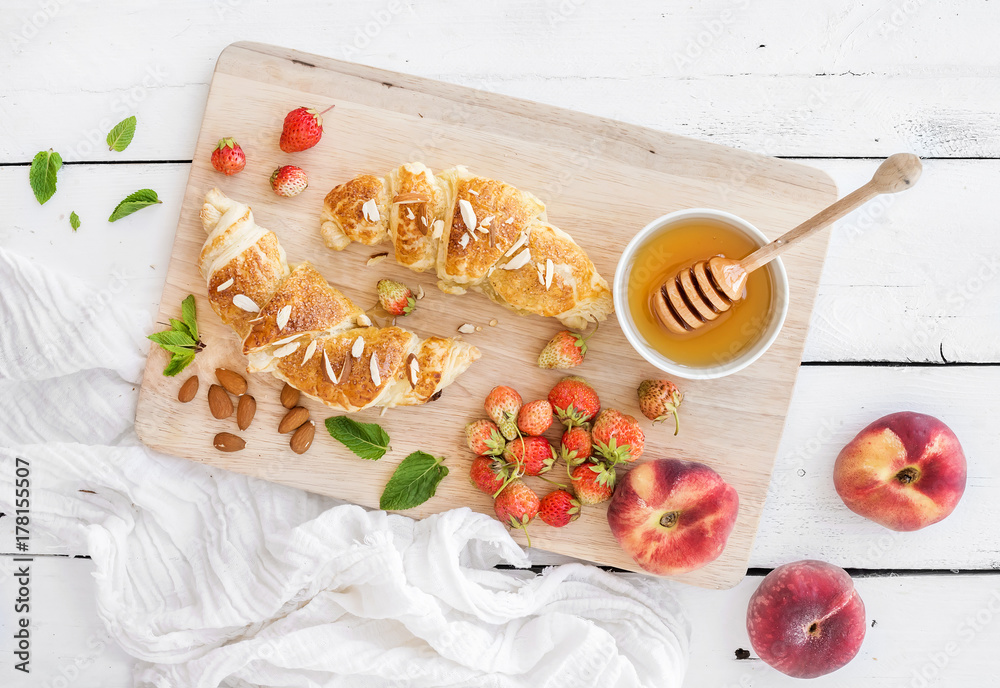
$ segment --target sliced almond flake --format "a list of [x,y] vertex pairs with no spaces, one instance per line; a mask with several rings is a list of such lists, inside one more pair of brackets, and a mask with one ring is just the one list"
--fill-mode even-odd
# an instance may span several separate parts
[[234,278],[230,278],[218,285],[216,289],[217,292],[221,292],[231,287],[234,283]]
[[412,210],[412,208],[407,208],[407,218],[410,220],[414,220],[415,216]]
[[371,255],[365,264],[368,266],[372,266],[386,259],[389,253],[379,253]]
[[418,285],[415,299],[419,300],[424,298],[424,291],[422,285]]
[[237,294],[232,299],[232,304],[245,311],[255,313],[260,312],[260,309],[253,300],[243,294]]
[[415,354],[410,353],[407,358],[407,363],[406,368],[408,380],[412,388],[416,387],[418,379],[419,367],[420,369],[419,362]]
[[284,346],[283,346],[278,349],[272,354],[274,358],[282,358],[289,355],[295,351],[301,346],[301,342],[293,342]]
[[515,219],[513,216],[507,218],[504,223],[505,224],[509,225],[514,223]]
[[522,233],[510,248],[506,251],[504,255],[508,257],[512,255],[522,246],[527,242],[527,235]]
[[477,196],[479,196],[479,192],[474,189],[471,189],[471,188],[467,191],[471,194]]
[[490,229],[487,225],[480,224],[477,229],[480,232],[484,234],[488,234],[490,233]]
[[338,380],[344,381],[348,380],[351,374],[353,367],[353,359],[350,355],[344,358],[344,363],[341,369]]
[[380,213],[376,201],[373,199],[369,199],[362,205],[362,210],[365,220],[371,223],[376,223],[380,222]]
[[378,362],[375,352],[373,352],[370,358],[370,362],[369,367],[372,380],[376,387],[381,384],[381,377],[379,369]]
[[354,358],[360,358],[364,350],[365,342],[364,337],[359,335],[354,342],[351,349],[351,353]]
[[276,341],[272,342],[270,346],[281,346],[301,337],[302,335],[301,333],[288,336]]
[[357,325],[362,326],[368,327],[372,326],[372,320],[366,314],[362,313],[357,318]]
[[495,318],[490,320],[489,325],[490,327],[494,327],[498,325],[498,320]]
[[444,221],[439,219],[434,221],[433,227],[432,238],[436,239],[440,239],[443,233],[444,227]]
[[292,309],[292,305],[288,304],[281,308],[277,314],[275,321],[280,332],[287,324],[291,314]]
[[475,230],[477,224],[477,220],[474,209],[469,201],[465,199],[459,199],[459,205],[461,214],[463,221],[470,232]]
[[476,330],[475,326],[469,323],[466,323],[457,328],[460,333],[466,334],[475,332]]
[[530,261],[531,257],[529,249],[526,248],[512,258],[509,262],[502,266],[502,269],[507,270],[515,270],[519,269],[525,265]]
[[552,283],[554,266],[551,259],[547,258],[545,266],[545,282],[544,282],[546,290],[550,288]]
[[303,355],[302,363],[304,364],[305,362],[310,360],[314,355],[317,348],[317,340],[312,340],[307,347]]
[[495,219],[495,215],[489,215],[480,222],[480,227],[484,228],[489,227],[490,223]]
[[340,378],[334,374],[327,352],[324,349],[322,358],[323,360],[323,369],[328,381],[334,384],[338,384]]
[[420,219],[420,220],[423,226],[427,227],[428,225],[428,221],[426,216],[421,214]]
[[544,286],[544,271],[542,266],[540,263],[536,263],[535,266],[538,280],[540,285]]
[[474,241],[478,241],[479,237],[477,236],[476,232],[469,232],[468,234],[471,238]]
[[468,246],[469,242],[469,235],[467,234],[463,234],[460,239],[459,241],[460,245],[462,248],[466,248]]

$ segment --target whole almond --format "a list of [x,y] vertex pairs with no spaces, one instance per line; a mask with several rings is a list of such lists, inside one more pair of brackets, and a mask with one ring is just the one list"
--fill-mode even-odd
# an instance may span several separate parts
[[298,428],[309,419],[309,410],[301,406],[296,406],[288,411],[288,412],[280,422],[278,428],[279,433],[287,433]]
[[229,417],[233,412],[233,404],[225,389],[219,385],[213,384],[210,388],[208,394],[208,401],[210,410],[213,417],[217,419],[224,419]]
[[219,382],[227,391],[235,396],[239,396],[245,394],[248,387],[246,379],[240,374],[224,368],[219,368],[214,371]]
[[283,407],[290,409],[295,407],[298,403],[300,396],[300,391],[287,383],[285,383],[280,394],[280,401]]
[[237,425],[242,430],[246,430],[250,425],[255,415],[256,409],[256,402],[254,396],[247,394],[243,394],[239,399],[237,406]]
[[303,454],[308,450],[312,443],[315,433],[315,423],[310,420],[298,428],[292,436],[290,442],[290,446],[293,451],[298,454]]
[[244,449],[246,445],[245,440],[238,436],[228,432],[220,432],[215,437],[213,442],[216,449],[225,452],[234,452]]
[[197,375],[193,375],[185,381],[178,391],[178,400],[183,403],[187,403],[194,399],[199,388],[199,379]]

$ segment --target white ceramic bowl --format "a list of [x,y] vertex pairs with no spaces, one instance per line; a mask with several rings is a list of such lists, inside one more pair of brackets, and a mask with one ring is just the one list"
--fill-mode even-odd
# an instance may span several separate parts
[[732,374],[745,368],[758,359],[776,339],[784,322],[788,310],[789,290],[787,274],[779,257],[762,269],[769,269],[773,291],[769,319],[755,342],[733,358],[713,366],[695,367],[675,362],[657,351],[647,342],[634,323],[628,303],[628,280],[637,254],[648,241],[675,226],[694,220],[703,219],[723,223],[743,233],[760,246],[768,242],[766,236],[750,223],[730,213],[704,208],[695,208],[670,213],[655,220],[638,232],[624,249],[616,268],[613,287],[614,306],[617,319],[630,344],[644,359],[661,370],[675,376],[690,379],[712,379]]

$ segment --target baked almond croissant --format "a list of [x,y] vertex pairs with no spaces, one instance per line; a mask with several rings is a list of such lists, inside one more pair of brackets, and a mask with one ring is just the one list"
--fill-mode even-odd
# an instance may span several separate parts
[[364,174],[334,188],[325,198],[320,234],[328,247],[341,251],[354,241],[373,246],[388,240],[394,244],[396,261],[418,272],[435,270],[440,290],[458,295],[472,289],[519,313],[555,317],[567,326],[582,330],[590,322],[604,320],[613,309],[611,291],[585,252],[567,234],[546,221],[545,205],[535,196],[502,182],[474,175],[463,167],[452,168],[437,175],[421,163],[406,163],[384,177]]
[[434,337],[424,340],[400,327],[374,327],[366,314],[331,284],[307,261],[290,268],[275,233],[258,226],[249,207],[227,197],[216,188],[207,193],[200,217],[208,235],[198,262],[207,283],[208,297],[213,309],[241,338],[249,372],[268,372],[328,406],[350,413],[375,406],[419,405],[432,399],[481,355],[475,347],[455,339]]

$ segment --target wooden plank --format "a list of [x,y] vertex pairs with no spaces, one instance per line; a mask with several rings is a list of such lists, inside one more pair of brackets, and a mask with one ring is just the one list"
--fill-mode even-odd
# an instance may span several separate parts
[[[831,232],[830,245],[804,352],[804,361],[890,361],[941,362],[942,352],[948,361],[1000,362],[1000,320],[981,316],[1000,300],[1000,280],[988,278],[997,270],[991,259],[1000,255],[1000,236],[983,221],[994,211],[988,189],[1000,182],[1000,161],[986,160],[927,160],[920,186],[911,193],[885,197],[839,223]],[[135,165],[73,165],[62,169],[58,194],[43,207],[31,195],[25,167],[0,167],[0,182],[8,191],[9,212],[0,217],[0,245],[59,270],[75,274],[102,289],[109,286],[109,276],[123,271],[134,276],[116,296],[122,303],[142,308],[156,315],[188,169],[187,165]],[[867,179],[878,161],[860,160],[808,160],[832,176],[841,190],[853,189]],[[118,199],[142,186],[156,188],[165,204],[110,225],[105,220]],[[85,222],[77,234],[71,234],[66,217],[75,209]],[[87,251],[87,260],[81,262],[78,251]]]
[[[558,328],[558,323],[518,317],[480,297],[449,298],[436,291],[433,277],[382,264],[374,271],[363,266],[373,249],[358,245],[336,255],[323,249],[318,236],[318,209],[327,188],[365,171],[385,171],[417,155],[435,169],[459,162],[537,193],[550,205],[550,219],[570,230],[608,280],[631,232],[667,210],[693,205],[721,206],[767,228],[772,239],[836,197],[828,177],[813,169],[552,108],[257,44],[232,45],[220,58],[190,179],[158,320],[167,321],[187,293],[198,295],[207,350],[198,357],[205,390],[215,367],[245,368],[235,337],[213,316],[203,297],[204,281],[195,264],[205,237],[198,218],[205,191],[215,184],[254,206],[260,225],[276,229],[291,261],[310,259],[357,303],[370,302],[374,280],[387,275],[420,285],[430,294],[407,324],[422,333],[454,334],[462,323],[500,322],[496,329],[467,336],[485,356],[433,405],[390,412],[381,422],[394,440],[395,454],[377,464],[362,465],[329,437],[319,437],[312,452],[297,457],[273,430],[279,418],[276,379],[254,377],[259,419],[246,434],[248,450],[226,455],[212,448],[212,437],[231,423],[206,424],[203,404],[178,405],[177,380],[162,377],[163,351],[150,354],[135,421],[142,441],[161,451],[374,506],[397,461],[415,449],[464,458],[451,463],[457,474],[467,471],[464,424],[482,415],[479,401],[500,381],[514,385],[528,399],[541,398],[562,374],[541,372],[533,363],[541,346]],[[798,363],[825,244],[825,236],[784,259],[790,273],[791,304],[781,336],[768,353],[746,372],[697,385],[706,393],[688,407],[689,440],[680,445],[681,454],[699,457],[719,468],[741,494],[740,516],[724,556],[684,580],[714,586],[729,586],[742,577]],[[291,203],[280,202],[260,180],[284,158],[273,143],[288,102],[338,106],[329,121],[338,123],[321,145],[296,158],[311,171],[313,185]],[[593,339],[594,349],[581,373],[591,378],[606,404],[635,412],[634,389],[649,368],[627,344],[617,324],[610,320]],[[534,542],[541,547],[626,568],[636,566],[609,534],[602,507],[596,507],[565,533],[534,527]],[[254,145],[259,159],[234,178],[220,178],[207,161],[220,129]],[[417,517],[462,505],[492,514],[492,503],[462,478],[444,482],[435,499],[409,512]],[[758,412],[720,430],[713,421],[733,399],[752,399]],[[743,174],[738,184],[719,180],[736,168]],[[317,420],[331,414],[318,403],[309,403]],[[648,451],[667,445],[663,437],[652,439]],[[413,433],[413,426],[435,428],[433,433]],[[742,446],[739,457],[727,458],[732,446]],[[582,158],[581,141],[590,143]]]
[[[190,159],[197,131],[196,116],[177,117],[176,113],[202,111],[215,58],[225,45],[236,40],[267,40],[322,54],[582,110],[589,113],[777,155],[884,155],[903,149],[934,156],[999,156],[1000,139],[992,123],[1000,105],[991,50],[997,10],[989,4],[964,4],[959,12],[940,14],[921,2],[887,4],[877,7],[826,0],[811,4],[808,16],[784,11],[779,0],[722,0],[690,6],[564,2],[477,3],[460,8],[402,2],[340,3],[327,17],[306,0],[274,4],[221,1],[211,4],[188,0],[126,13],[125,5],[54,3],[41,10],[36,0],[14,0],[4,15],[4,97],[0,102],[0,162],[26,161],[38,151],[54,146],[70,159]],[[130,149],[113,155],[100,144],[113,123],[136,112],[141,126]],[[316,31],[303,31],[298,17],[311,16]],[[116,28],[115,41],[105,40],[110,16]],[[170,59],[151,47],[170,45]],[[399,49],[417,43],[420,50]]]
[[[843,669],[809,683],[817,688],[907,686],[991,685],[1000,679],[992,651],[1000,640],[1000,578],[996,575],[941,575],[856,578],[856,586],[865,603],[869,627],[859,656]],[[0,653],[0,673],[11,688],[62,684],[61,679],[75,688],[123,688],[129,685],[132,660],[109,639],[96,615],[92,574],[94,564],[88,560],[53,558],[34,562],[33,581],[37,606],[31,618],[36,630],[31,676],[22,679],[11,669],[11,653]],[[801,686],[801,681],[783,676],[766,666],[753,654],[747,660],[736,660],[736,649],[751,650],[744,624],[746,604],[762,578],[753,575],[729,591],[711,591],[683,585],[675,588],[693,627],[690,663],[684,685],[694,688],[705,686],[765,686],[776,688]],[[6,558],[0,558],[0,599],[13,599],[14,592]],[[10,616],[0,617],[0,631],[7,635]]]

